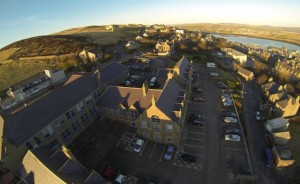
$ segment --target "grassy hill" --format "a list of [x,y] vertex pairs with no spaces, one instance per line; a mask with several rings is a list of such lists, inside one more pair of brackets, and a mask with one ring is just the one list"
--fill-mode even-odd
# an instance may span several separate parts
[[135,34],[140,29],[137,27],[122,27],[114,32],[107,31],[104,26],[88,26],[86,27],[74,28],[55,33],[51,35],[39,36],[25,39],[15,42],[0,49],[0,92],[6,89],[10,86],[18,82],[28,78],[42,71],[47,68],[52,67],[63,68],[65,61],[76,57],[81,50],[85,47],[111,47],[123,39]]

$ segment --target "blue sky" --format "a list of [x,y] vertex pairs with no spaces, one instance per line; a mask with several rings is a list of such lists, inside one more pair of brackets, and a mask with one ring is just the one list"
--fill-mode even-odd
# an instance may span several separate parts
[[118,24],[137,23],[150,24],[159,23],[166,24],[189,23],[241,23],[255,25],[266,25],[300,27],[300,1],[296,0],[253,0],[249,1],[227,0],[201,1],[203,0],[112,0],[108,1],[94,0],[85,1],[69,0],[0,0],[0,48],[15,41],[33,36],[49,34],[69,28],[90,25],[97,25]]

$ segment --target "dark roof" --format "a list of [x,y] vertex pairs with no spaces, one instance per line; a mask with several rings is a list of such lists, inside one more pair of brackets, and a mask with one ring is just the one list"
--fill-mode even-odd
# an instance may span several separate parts
[[161,94],[157,100],[156,105],[163,113],[175,122],[178,122],[179,118],[175,115],[175,111],[178,111],[179,109],[178,105],[181,105],[178,103],[181,103],[183,99],[183,93],[181,93],[185,90],[173,79],[171,79],[166,82],[166,83]]
[[44,80],[49,80],[49,78],[44,74],[46,73],[40,73],[36,75],[25,80],[15,84],[14,85],[10,87],[13,91],[17,89],[25,87],[26,85],[31,86],[35,85],[32,83],[34,82],[41,79],[41,80],[46,81]]
[[178,67],[180,77],[181,75],[183,79],[188,80],[188,74],[190,67],[190,63],[187,57],[185,56],[184,56],[176,63],[176,67]]
[[103,107],[111,109],[117,109],[120,103],[127,108],[128,108],[132,105],[134,105],[137,110],[141,113],[146,109],[151,106],[151,100],[153,96],[157,99],[161,93],[161,90],[155,89],[148,89],[146,96],[143,96],[143,92],[142,88],[121,87],[119,86],[110,86],[106,90],[101,97],[99,104]]
[[111,81],[119,75],[123,73],[124,72],[128,72],[128,68],[125,66],[121,64],[117,63],[112,63],[100,69],[100,78],[103,82],[107,83],[105,82],[109,82]]
[[3,135],[10,143],[14,145],[19,146],[23,144],[29,139],[50,123],[61,115],[80,101],[98,88],[97,79],[97,74],[86,74],[74,81],[62,87],[56,89],[52,92],[46,96],[37,101],[25,108],[12,115],[11,115],[4,119],[4,126]]

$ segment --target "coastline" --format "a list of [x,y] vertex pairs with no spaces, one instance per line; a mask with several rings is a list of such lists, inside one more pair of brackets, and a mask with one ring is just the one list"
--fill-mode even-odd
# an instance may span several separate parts
[[293,42],[284,40],[283,39],[271,38],[261,37],[259,36],[249,35],[229,33],[223,33],[211,32],[211,34],[227,35],[230,36],[230,35],[234,36],[249,37],[262,39],[269,40],[278,41],[294,45],[300,47],[300,43]]

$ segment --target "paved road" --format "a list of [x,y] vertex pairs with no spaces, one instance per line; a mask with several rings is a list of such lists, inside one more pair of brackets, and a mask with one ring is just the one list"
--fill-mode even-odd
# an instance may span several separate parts
[[246,82],[244,86],[244,91],[246,92],[244,95],[244,117],[246,129],[246,135],[249,145],[250,153],[255,172],[259,174],[260,178],[260,183],[265,184],[271,184],[282,183],[279,177],[275,174],[275,170],[267,168],[265,162],[263,153],[263,149],[268,148],[269,146],[266,141],[265,136],[266,131],[261,121],[257,121],[255,118],[255,112],[258,110],[260,98],[260,92],[258,88],[254,82]]

